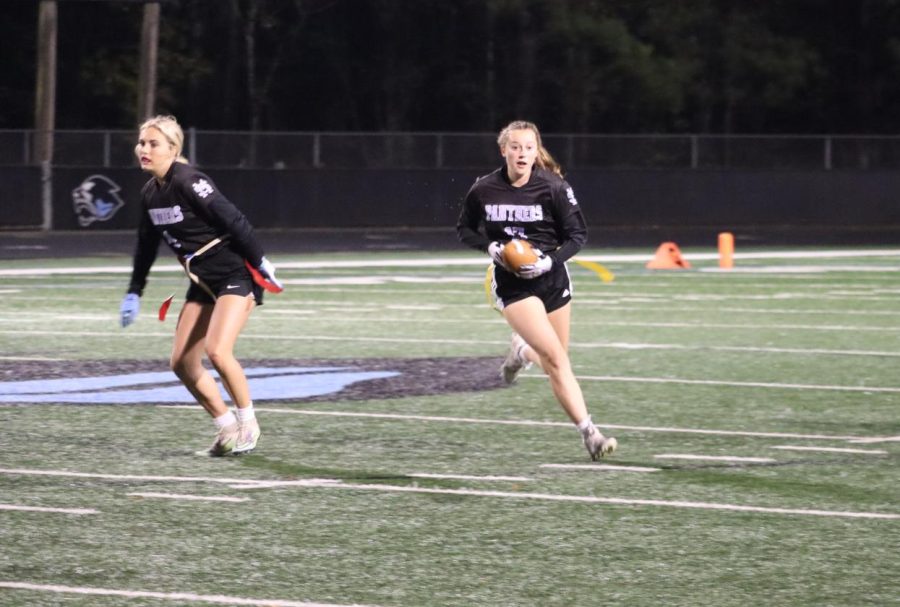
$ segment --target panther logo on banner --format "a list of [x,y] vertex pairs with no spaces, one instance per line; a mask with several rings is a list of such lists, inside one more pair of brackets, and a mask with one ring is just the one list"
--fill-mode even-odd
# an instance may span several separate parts
[[107,221],[113,217],[118,210],[124,206],[124,202],[118,193],[121,189],[117,184],[107,177],[102,175],[91,175],[72,191],[74,210],[80,226],[85,227],[96,221]]

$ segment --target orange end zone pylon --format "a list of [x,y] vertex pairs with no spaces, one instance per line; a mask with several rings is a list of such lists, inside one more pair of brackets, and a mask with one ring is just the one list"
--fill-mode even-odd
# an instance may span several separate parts
[[727,232],[723,232],[718,234],[719,267],[723,269],[729,269],[733,268],[734,240],[733,234]]
[[658,248],[653,259],[646,264],[646,269],[688,269],[692,266],[682,256],[677,244],[673,242],[664,242]]

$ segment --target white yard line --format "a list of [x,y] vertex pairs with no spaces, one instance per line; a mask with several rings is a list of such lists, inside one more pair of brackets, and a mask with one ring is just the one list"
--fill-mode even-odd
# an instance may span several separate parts
[[862,437],[851,439],[847,442],[853,443],[862,444],[869,444],[889,442],[900,442],[900,436],[893,436],[889,437]]
[[900,519],[900,514],[890,513],[835,511],[812,509],[777,508],[720,503],[639,499],[551,494],[522,492],[484,491],[478,490],[429,488],[391,485],[337,483],[328,485],[311,485],[306,488],[313,489],[337,489],[405,493],[416,493],[484,497],[508,498],[512,499],[631,506],[643,506],[761,513],[812,516],[895,520]]
[[125,590],[90,587],[82,587],[48,584],[40,584],[10,581],[0,581],[0,588],[14,589],[59,594],[72,594],[96,596],[111,596],[132,599],[146,598],[173,601],[178,603],[189,602],[210,603],[214,604],[265,607],[366,607],[358,604],[348,605],[340,605],[331,603],[270,599],[257,599],[218,595],[209,595],[181,592],[159,592],[136,590]]
[[134,492],[126,494],[129,496],[148,498],[154,498],[178,500],[195,501],[228,502],[245,502],[250,501],[250,498],[235,497],[227,496],[208,496],[184,494],[158,493],[154,492]]
[[[520,492],[511,492],[463,489],[449,489],[381,484],[349,484],[333,480],[286,481],[291,485],[282,484],[278,481],[244,479],[234,480],[217,479],[213,482],[228,482],[232,488],[253,489],[271,487],[287,487],[292,486],[309,489],[339,489],[399,493],[430,494],[521,499],[544,501],[585,503],[630,506],[648,506],[795,515],[876,519],[900,519],[900,514],[888,513],[833,511],[825,510],[778,508],[720,503],[637,499]],[[116,475],[83,474],[60,471],[36,471],[30,471],[36,474],[56,473],[61,476],[66,475],[84,477],[111,478]],[[133,475],[119,475],[119,480],[132,480],[142,478],[150,481],[161,477],[141,477]],[[19,470],[15,474],[25,474],[29,471]],[[762,458],[738,458],[743,461]],[[196,482],[194,478],[186,478],[192,482]],[[0,474],[7,471],[0,469]]]
[[[461,423],[572,428],[571,422],[561,422],[529,420],[507,420],[484,418],[473,418],[442,416],[430,416],[403,414],[341,411],[327,410],[310,410],[290,408],[255,407],[256,411],[266,413],[380,419],[419,422],[423,421],[434,422]],[[612,424],[596,421],[599,426],[605,429],[610,429],[643,432],[675,433],[726,436],[738,436],[762,438],[783,438],[836,441],[834,440],[852,441],[866,440],[870,438],[850,435],[832,435],[730,430],[723,430],[676,427],[661,427]],[[197,405],[161,405],[162,409],[178,409],[197,412]]]
[[650,472],[655,472],[662,471],[663,468],[626,465],[598,464],[541,464],[541,468],[569,470],[602,471]]
[[789,445],[769,446],[773,449],[798,451],[821,452],[862,454],[881,455],[889,453],[884,450],[860,449],[847,448],[827,447],[799,446]]
[[[882,351],[812,349],[790,348],[771,348],[728,346],[686,346],[675,344],[629,343],[575,342],[569,346],[574,349],[585,348],[601,348],[631,350],[644,349],[699,350],[819,355],[824,354],[856,356],[880,356],[893,357],[900,356],[900,352]],[[265,335],[245,333],[240,338],[249,339],[292,341],[317,341],[340,342],[433,344],[436,340],[429,338],[345,336],[323,335]],[[140,332],[134,331],[129,333],[96,331],[17,330],[0,330],[0,335],[42,335],[109,338],[133,338],[138,337],[171,339],[171,332]],[[449,339],[441,338],[441,343],[468,345],[508,346],[508,339],[501,340]],[[484,321],[488,324],[503,324],[499,321]],[[849,387],[850,390],[867,390],[867,388]],[[405,318],[397,321],[404,322]],[[621,380],[628,381],[628,377]]]
[[74,514],[72,515],[99,514],[99,511],[94,509],[66,508],[38,507],[17,505],[13,504],[0,504],[0,510],[7,511],[19,511],[45,513]]
[[[581,381],[616,382],[645,383],[675,384],[717,386],[804,390],[839,391],[871,393],[900,393],[900,387],[881,387],[849,386],[760,382],[748,382],[709,380],[700,380],[669,378],[636,377],[614,376],[584,376],[580,375],[576,378]],[[543,375],[532,374],[522,374],[519,378],[538,379],[546,379]]]
[[776,459],[761,457],[718,456],[687,454],[656,454],[653,458],[662,459],[673,459],[703,461],[715,461],[741,463],[775,463]]
[[126,481],[171,482],[216,483],[227,484],[249,482],[245,479],[212,477],[193,477],[150,475],[125,475],[101,473],[93,473],[62,470],[51,470],[8,468],[0,468],[0,474],[32,476],[53,476],[71,478],[85,478]]

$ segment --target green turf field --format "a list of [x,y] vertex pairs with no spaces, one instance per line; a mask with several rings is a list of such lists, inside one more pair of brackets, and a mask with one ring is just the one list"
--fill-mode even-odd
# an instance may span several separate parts
[[[493,380],[509,341],[509,329],[485,301],[483,262],[464,252],[416,253],[414,266],[398,254],[367,254],[362,266],[353,254],[274,258],[287,290],[256,310],[239,344],[238,356],[268,389],[296,396],[255,400],[264,434],[255,453],[221,460],[196,456],[213,439],[213,426],[197,406],[166,401],[178,388],[165,366],[186,281],[161,254],[135,326],[118,328],[118,305],[128,279],[128,258],[0,261],[0,606],[324,605],[423,606],[747,606],[900,605],[900,256],[845,250],[838,256],[789,256],[762,250],[720,273],[712,256],[696,255],[691,271],[649,271],[628,251],[586,251],[616,274],[613,283],[573,264],[575,295],[571,357],[595,420],[620,441],[615,457],[592,464],[541,375],[533,369],[508,389]],[[352,374],[419,368],[417,379],[398,371],[388,394]],[[157,322],[155,308],[171,292],[178,294],[167,321]],[[329,397],[328,384],[349,381],[347,398]],[[425,393],[432,377],[455,387]],[[326,384],[314,397],[300,394],[316,381]]]

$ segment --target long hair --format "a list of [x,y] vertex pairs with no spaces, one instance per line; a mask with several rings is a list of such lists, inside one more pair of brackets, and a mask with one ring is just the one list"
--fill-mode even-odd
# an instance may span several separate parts
[[[174,116],[170,115],[157,115],[147,120],[139,126],[139,133],[145,129],[153,127],[159,131],[176,151],[176,162],[189,163],[188,159],[182,155],[184,136],[183,130]],[[135,155],[140,157],[140,144],[135,146]]]
[[510,135],[510,131],[517,130],[531,130],[535,135],[538,146],[538,152],[536,160],[536,165],[540,168],[551,171],[562,177],[563,173],[562,167],[543,145],[539,129],[534,123],[522,120],[518,120],[510,123],[499,132],[497,142],[502,150],[508,142]]

